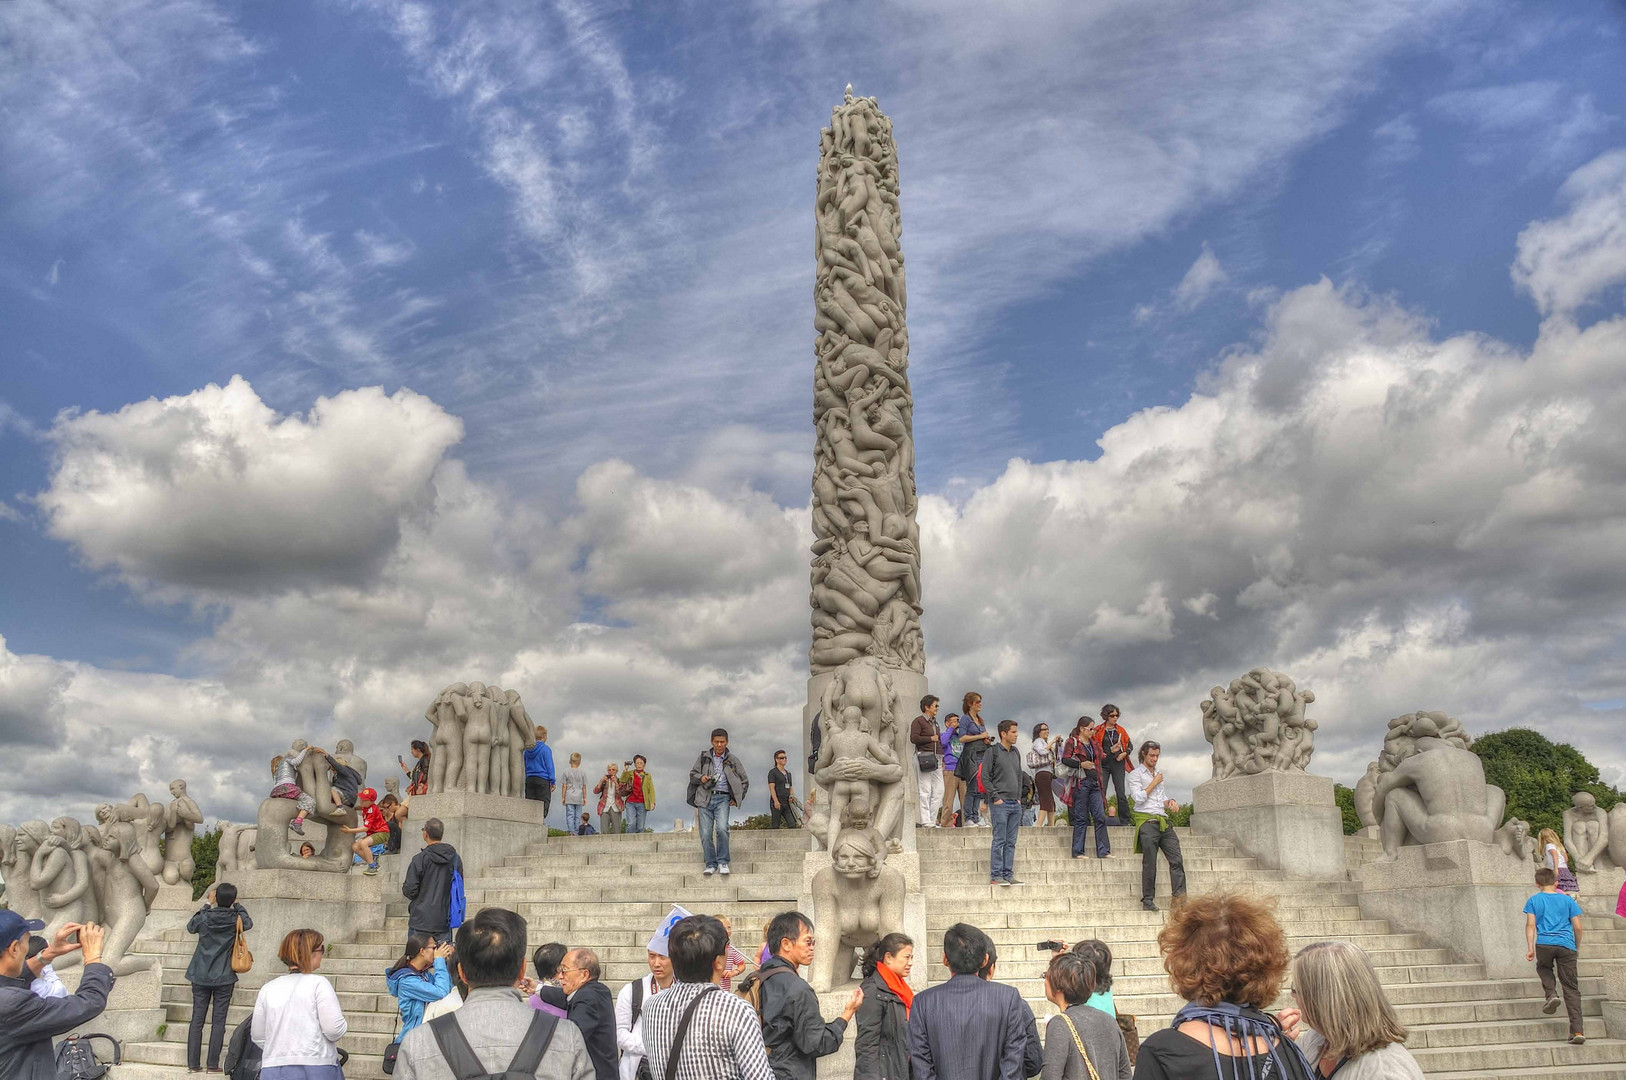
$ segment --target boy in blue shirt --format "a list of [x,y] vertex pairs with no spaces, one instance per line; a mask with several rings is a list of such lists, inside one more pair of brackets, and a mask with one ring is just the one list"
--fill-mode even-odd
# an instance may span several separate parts
[[1544,867],[1536,871],[1535,882],[1541,891],[1528,899],[1523,909],[1526,914],[1527,960],[1535,960],[1546,999],[1543,1012],[1551,1016],[1559,1007],[1558,983],[1562,986],[1564,1004],[1567,1010],[1570,1032],[1569,1042],[1580,1045],[1585,1042],[1577,972],[1578,946],[1581,936],[1582,909],[1572,897],[1556,890],[1556,872],[1550,868]]

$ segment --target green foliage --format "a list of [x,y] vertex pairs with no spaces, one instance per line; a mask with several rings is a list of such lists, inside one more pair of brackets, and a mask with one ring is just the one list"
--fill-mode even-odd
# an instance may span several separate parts
[[742,821],[731,822],[730,830],[766,830],[770,828],[771,815],[767,813],[749,816]]
[[1192,803],[1180,804],[1176,812],[1168,816],[1171,827],[1178,827],[1182,828],[1190,826],[1194,807]]
[[1532,834],[1546,827],[1562,833],[1562,813],[1570,806],[1572,794],[1583,790],[1593,794],[1601,808],[1609,809],[1624,798],[1621,792],[1601,782],[1598,769],[1569,743],[1554,743],[1534,730],[1515,728],[1480,736],[1471,747],[1484,763],[1487,782],[1503,789],[1507,796],[1506,816],[1522,818],[1530,823]]
[[1355,808],[1354,795],[1354,790],[1339,784],[1335,784],[1335,800],[1342,813],[1344,835],[1356,835],[1363,827],[1359,815]]
[[215,829],[195,834],[191,847],[191,857],[194,863],[194,870],[191,882],[194,900],[201,898],[203,893],[215,882],[221,830],[218,824]]

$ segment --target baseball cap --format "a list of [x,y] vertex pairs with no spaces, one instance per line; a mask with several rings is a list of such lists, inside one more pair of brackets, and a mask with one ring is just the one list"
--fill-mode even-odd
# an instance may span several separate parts
[[376,790],[370,787],[366,787],[361,789],[358,794],[359,800],[370,801],[377,801],[377,794]]
[[45,930],[45,923],[40,920],[28,920],[9,909],[0,909],[0,949],[9,948],[12,944],[26,933]]

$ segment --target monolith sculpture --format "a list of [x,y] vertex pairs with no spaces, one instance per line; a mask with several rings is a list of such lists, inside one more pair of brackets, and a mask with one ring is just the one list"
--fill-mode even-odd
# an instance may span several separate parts
[[[904,925],[910,870],[918,893],[918,865],[912,853],[919,776],[906,731],[926,688],[921,616],[921,560],[916,508],[904,260],[901,250],[898,163],[891,123],[873,98],[853,97],[850,86],[821,136],[816,188],[814,396],[815,456],[812,481],[811,675],[804,719],[810,763],[810,830],[820,854],[808,862],[806,886],[817,924],[840,943],[811,973],[815,989],[826,990],[850,979],[854,949]],[[910,852],[903,871],[888,857]]]

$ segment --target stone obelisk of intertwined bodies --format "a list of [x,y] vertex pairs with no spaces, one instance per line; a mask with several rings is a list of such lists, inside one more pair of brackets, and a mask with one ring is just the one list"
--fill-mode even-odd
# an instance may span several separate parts
[[[872,98],[853,98],[850,87],[821,137],[816,193],[816,231],[813,518],[811,679],[804,720],[809,752],[818,745],[807,787],[815,853],[807,862],[807,890],[823,936],[842,924],[844,943],[861,947],[889,930],[904,930],[920,911],[913,827],[918,805],[917,765],[907,733],[926,685],[921,628],[920,547],[916,511],[904,261],[900,246],[898,164],[891,123]],[[823,950],[810,975],[819,990],[845,982],[851,953],[846,947]]]

